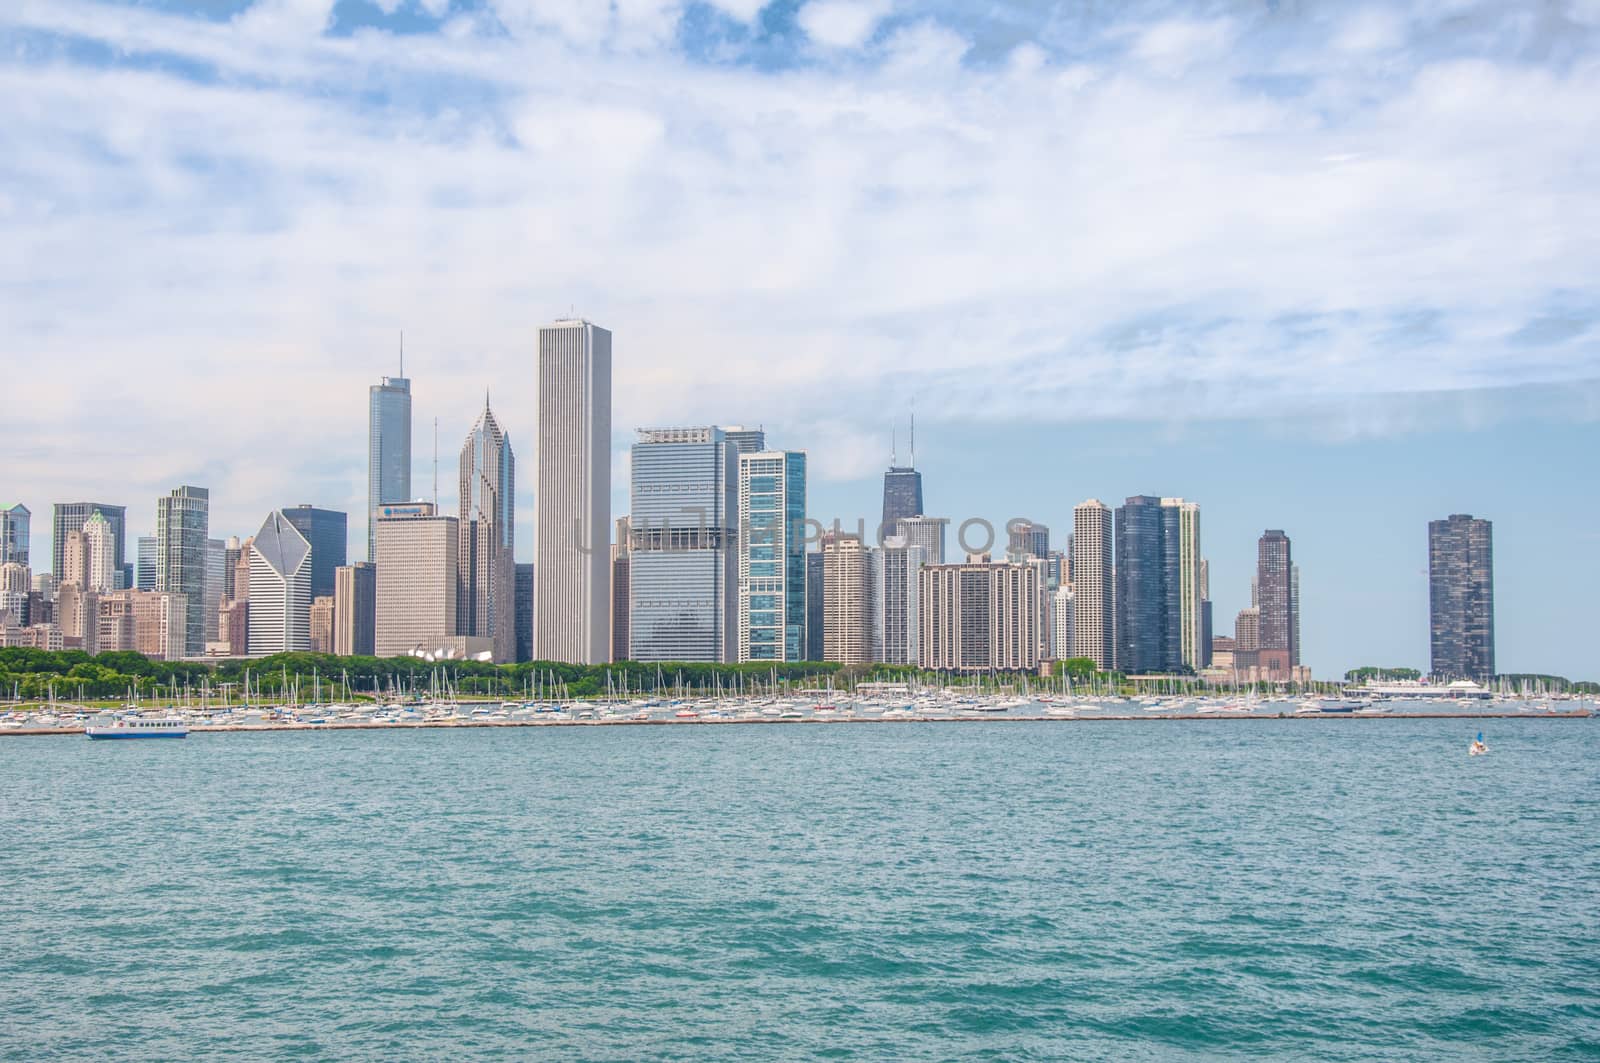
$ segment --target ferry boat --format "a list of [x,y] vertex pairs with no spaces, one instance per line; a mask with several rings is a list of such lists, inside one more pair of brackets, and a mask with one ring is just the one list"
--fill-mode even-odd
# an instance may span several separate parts
[[185,738],[188,732],[186,721],[176,718],[153,718],[131,717],[88,726],[85,733],[91,739]]

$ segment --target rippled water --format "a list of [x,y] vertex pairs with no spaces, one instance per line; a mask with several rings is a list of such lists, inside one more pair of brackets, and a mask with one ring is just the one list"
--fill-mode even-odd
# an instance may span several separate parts
[[1468,721],[1272,722],[625,728],[198,735],[181,742],[92,743],[75,737],[0,741],[0,1000],[0,1056],[10,1059],[101,1058],[587,1059],[996,1058],[1595,1059],[1600,1038],[1600,723],[1495,720],[1489,758],[1467,758]]

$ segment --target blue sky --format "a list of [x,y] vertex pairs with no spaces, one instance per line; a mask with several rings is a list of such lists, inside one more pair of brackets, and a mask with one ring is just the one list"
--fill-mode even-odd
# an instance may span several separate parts
[[816,0],[149,0],[15,0],[0,7],[0,333],[14,445],[0,487],[40,513],[68,495],[127,502],[133,527],[148,530],[156,495],[183,481],[213,489],[215,534],[249,534],[272,506],[308,501],[348,509],[361,542],[366,385],[392,368],[402,327],[416,389],[418,484],[428,484],[431,423],[439,418],[445,503],[456,453],[487,386],[524,467],[518,540],[530,555],[533,330],[573,309],[615,330],[618,513],[631,427],[658,424],[764,422],[776,442],[811,453],[815,512],[872,514],[891,421],[916,404],[930,504],[955,517],[1033,515],[1062,530],[1081,498],[1173,493],[1201,501],[1220,628],[1245,601],[1254,539],[1265,526],[1289,530],[1304,571],[1307,658],[1323,675],[1371,661],[1426,665],[1424,522],[1460,510],[1496,520],[1501,668],[1594,675],[1594,431],[1600,415],[1600,4],[1409,0],[1397,3]]

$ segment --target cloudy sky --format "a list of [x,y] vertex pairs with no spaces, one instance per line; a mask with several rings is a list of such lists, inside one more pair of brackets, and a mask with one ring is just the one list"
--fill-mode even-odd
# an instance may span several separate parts
[[752,422],[812,456],[814,513],[873,514],[892,421],[916,407],[930,506],[954,517],[1030,515],[1063,529],[1077,500],[1151,492],[1201,500],[1220,624],[1245,602],[1256,534],[1286,527],[1305,572],[1307,658],[1323,673],[1366,662],[1426,665],[1425,519],[1463,510],[1497,520],[1501,668],[1592,674],[1600,508],[1592,496],[1600,395],[1600,0],[1382,3],[948,0],[7,0],[0,16],[0,337],[10,430],[0,489],[40,513],[71,495],[127,503],[135,531],[153,526],[153,497],[182,482],[213,489],[213,534],[249,534],[271,507],[303,501],[348,509],[359,548],[365,492],[365,386],[394,368],[402,328],[416,397],[417,484],[431,484],[431,424],[439,420],[442,501],[451,501],[454,457],[487,388],[520,456],[521,553],[531,555],[533,348],[536,327],[575,310],[616,332],[617,513],[626,512],[625,450],[635,425]]

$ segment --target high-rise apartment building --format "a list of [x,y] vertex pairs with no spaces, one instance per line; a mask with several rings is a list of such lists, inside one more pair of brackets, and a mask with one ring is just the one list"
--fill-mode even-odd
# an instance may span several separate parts
[[1057,659],[1066,659],[1073,656],[1075,613],[1075,593],[1071,583],[1064,583],[1051,592],[1053,598],[1052,621],[1054,626],[1053,637],[1053,651]]
[[250,553],[248,643],[252,655],[263,656],[286,652],[304,652],[310,650],[311,564],[312,545],[281,511],[273,511],[266,519],[254,539]]
[[333,608],[334,631],[332,653],[341,656],[372,656],[374,652],[376,597],[376,565],[370,562],[359,562],[336,569]]
[[1296,626],[1292,588],[1293,565],[1290,540],[1282,530],[1268,529],[1258,541],[1258,562],[1256,578],[1256,604],[1259,608],[1258,663],[1264,678],[1272,680],[1290,680],[1297,652],[1293,637]]
[[538,442],[535,642],[538,659],[580,664],[602,663],[609,659],[610,561],[606,541],[610,528],[610,460],[612,333],[585,320],[564,320],[540,329],[538,359]]
[[1466,679],[1486,684],[1495,674],[1493,551],[1491,522],[1462,513],[1429,523],[1430,653],[1432,675],[1441,680]]
[[1113,558],[1114,526],[1112,509],[1097,499],[1089,499],[1074,508],[1074,527],[1070,568],[1075,595],[1072,657],[1091,659],[1099,670],[1109,670],[1115,666],[1114,562]]
[[186,626],[184,654],[196,657],[203,653],[207,628],[205,620],[207,549],[209,525],[209,490],[200,487],[182,486],[158,499],[156,527],[156,591],[185,595],[184,619]]
[[1161,498],[1164,514],[1163,529],[1168,541],[1163,544],[1170,583],[1169,593],[1177,610],[1178,657],[1168,663],[1169,668],[1184,667],[1196,673],[1206,665],[1208,637],[1204,619],[1204,565],[1201,542],[1201,513],[1199,504],[1179,498]]
[[921,628],[919,663],[925,669],[964,672],[1031,670],[1039,666],[1041,601],[1044,566],[1036,561],[992,563],[985,557],[973,557],[963,564],[924,566],[921,571]]
[[58,586],[75,586],[82,590],[88,587],[90,559],[87,539],[81,529],[67,533],[66,539],[59,550],[60,567],[55,574],[59,581]]
[[900,519],[889,532],[904,539],[908,546],[921,547],[925,564],[944,564],[946,557],[946,532],[950,519],[919,515]]
[[806,627],[806,560],[805,537],[807,457],[803,451],[759,451],[738,454],[738,660],[795,662],[804,659]]
[[1115,513],[1116,554],[1115,607],[1117,669],[1129,673],[1149,673],[1173,670],[1181,666],[1179,600],[1177,592],[1178,558],[1177,510],[1164,506],[1161,499],[1151,496],[1131,496]]
[[[456,639],[458,632],[457,618],[459,542],[457,517],[438,514],[431,502],[379,506],[377,516],[374,654],[380,657],[410,656],[414,651],[429,652]],[[252,604],[255,595],[252,572]]]
[[859,536],[840,532],[830,532],[822,535],[820,552],[823,558],[824,600],[824,660],[848,664],[870,663],[872,656],[872,615],[867,553]]
[[494,661],[506,663],[515,659],[514,456],[509,440],[493,416],[486,393],[484,410],[463,444],[459,461],[459,557],[460,595],[457,608],[459,634],[491,640]]
[[872,598],[875,605],[873,618],[875,627],[873,642],[875,660],[900,666],[918,664],[921,632],[920,599],[920,572],[926,561],[922,547],[909,544],[902,536],[890,536],[882,547],[871,552]]
[[738,454],[718,427],[640,429],[631,457],[630,660],[639,661],[729,662],[738,658]]
[[369,386],[369,443],[367,533],[367,561],[374,561],[376,540],[375,515],[380,507],[387,503],[404,503],[411,500],[412,440],[412,406],[409,380],[404,376],[402,352],[401,373],[396,377],[382,377],[380,384]]
[[[0,564],[17,563],[31,568],[30,556],[31,534],[31,514],[26,506],[19,502],[0,507]],[[51,571],[59,574],[61,568],[57,564]]]

